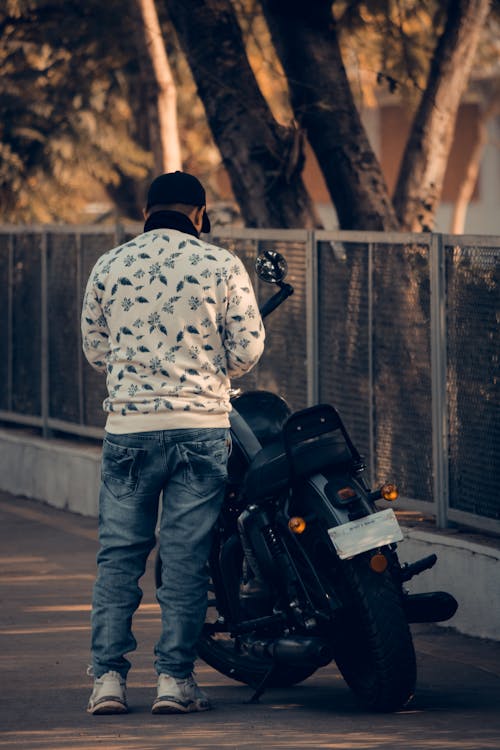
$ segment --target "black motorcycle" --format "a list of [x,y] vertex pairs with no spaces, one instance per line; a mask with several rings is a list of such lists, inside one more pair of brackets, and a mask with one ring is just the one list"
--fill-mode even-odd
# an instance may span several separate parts
[[[334,659],[347,684],[364,707],[378,711],[396,711],[405,705],[413,694],[416,680],[415,654],[409,623],[449,620],[459,606],[452,596],[444,592],[410,595],[404,590],[404,583],[436,562],[435,554],[403,567],[398,560],[396,543],[404,538],[393,509],[376,507],[378,499],[395,500],[398,492],[392,483],[371,491],[364,476],[365,465],[334,406],[323,404],[292,413],[283,398],[261,390],[233,396],[230,418],[233,447],[229,462],[229,479],[209,561],[211,581],[206,621],[198,646],[199,656],[218,672],[254,687],[254,701],[269,687],[290,686],[304,680]],[[292,287],[284,281],[287,269],[284,257],[268,250],[257,258],[256,269],[260,279],[279,285],[279,291],[266,302],[261,313],[266,316],[294,292]],[[156,560],[156,585],[161,583],[161,559]]]

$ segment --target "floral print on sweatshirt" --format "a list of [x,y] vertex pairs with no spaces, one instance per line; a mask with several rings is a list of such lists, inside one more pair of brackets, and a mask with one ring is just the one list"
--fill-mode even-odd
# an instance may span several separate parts
[[108,397],[103,406],[108,415],[107,429],[112,432],[129,432],[182,427],[214,427],[227,425],[229,379],[243,375],[254,366],[262,354],[265,334],[251,282],[241,261],[230,252],[174,229],[162,229],[147,232],[101,256],[91,272],[85,294],[81,321],[84,354],[94,368],[107,374]]

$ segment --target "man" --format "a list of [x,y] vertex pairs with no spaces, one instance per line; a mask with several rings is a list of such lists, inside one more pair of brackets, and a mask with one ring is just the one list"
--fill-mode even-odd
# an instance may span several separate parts
[[159,529],[159,546],[163,563],[162,584],[157,594],[162,616],[162,633],[155,649],[158,690],[152,713],[201,711],[211,708],[207,696],[197,685],[192,674],[196,645],[206,613],[208,579],[206,571],[212,532],[223,498],[229,446],[229,378],[243,375],[255,365],[263,351],[264,331],[251,283],[241,261],[230,252],[200,240],[199,234],[210,231],[204,188],[194,176],[177,171],[155,178],[148,193],[144,233],[103,255],[92,270],[86,289],[82,314],[83,349],[90,364],[107,375],[108,396],[103,404],[107,417],[103,448],[100,499],[98,569],[92,603],[92,661],[94,688],[87,709],[92,714],[127,712],[126,679],[130,664],[124,655],[137,647],[130,624],[143,594],[138,584],[155,541],[159,496],[164,493]]

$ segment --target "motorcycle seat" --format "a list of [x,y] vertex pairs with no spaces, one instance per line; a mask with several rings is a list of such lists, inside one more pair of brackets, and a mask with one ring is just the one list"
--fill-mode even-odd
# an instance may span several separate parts
[[294,479],[314,474],[329,466],[346,467],[352,464],[352,456],[345,443],[336,436],[321,437],[299,445],[294,449],[293,463],[287,454],[283,440],[279,439],[262,448],[254,457],[245,476],[244,487],[245,494],[254,501],[270,496],[286,488]]

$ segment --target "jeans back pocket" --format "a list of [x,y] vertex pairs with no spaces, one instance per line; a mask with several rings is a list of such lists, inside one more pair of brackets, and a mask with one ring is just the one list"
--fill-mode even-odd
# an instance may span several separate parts
[[112,442],[106,437],[103,442],[102,463],[102,479],[109,491],[116,497],[122,497],[135,491],[139,480],[142,462],[146,451],[144,449],[124,446]]

